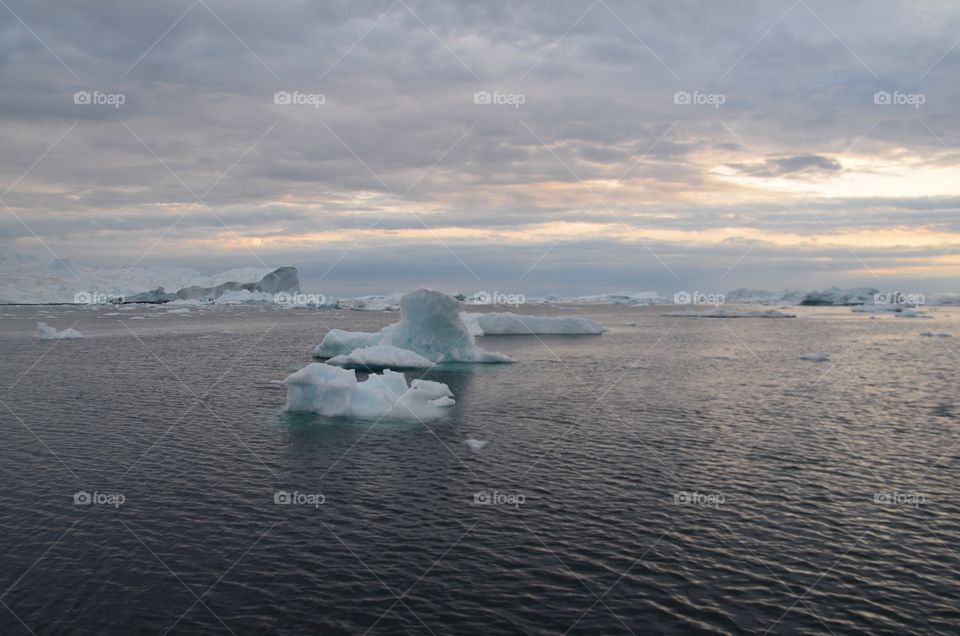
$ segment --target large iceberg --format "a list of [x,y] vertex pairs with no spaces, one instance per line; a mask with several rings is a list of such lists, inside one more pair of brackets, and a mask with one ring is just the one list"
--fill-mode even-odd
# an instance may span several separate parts
[[378,345],[389,345],[414,352],[435,363],[450,362],[466,362],[489,363],[512,362],[511,358],[503,354],[490,352],[476,346],[474,338],[460,316],[457,301],[447,294],[434,290],[420,289],[403,296],[400,302],[401,320],[384,328],[378,333],[349,332],[341,330],[331,330],[313,352],[315,357],[327,357],[349,353],[357,348]]
[[364,381],[357,380],[355,371],[320,363],[312,363],[287,377],[283,382],[287,388],[286,410],[293,412],[311,412],[330,417],[383,418],[429,420],[443,417],[447,408],[455,404],[449,387],[442,383],[415,379],[409,386],[403,373],[386,370],[381,374],[372,374]]
[[602,334],[606,329],[599,323],[589,319],[574,317],[544,317],[514,314],[510,312],[470,313],[461,311],[460,316],[474,336],[495,335],[532,335],[547,334],[592,335]]

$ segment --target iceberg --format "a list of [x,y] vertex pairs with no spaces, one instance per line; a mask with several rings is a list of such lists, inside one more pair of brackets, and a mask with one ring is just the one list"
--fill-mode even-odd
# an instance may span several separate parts
[[381,374],[372,374],[364,381],[357,380],[355,371],[321,363],[312,363],[287,377],[283,382],[287,389],[286,410],[290,412],[310,412],[329,417],[384,418],[424,420],[437,419],[443,416],[448,408],[455,404],[449,387],[442,383],[415,379],[409,386],[404,375],[387,369]]
[[70,328],[61,331],[49,326],[43,322],[38,322],[37,327],[40,332],[40,339],[51,340],[74,339],[83,338],[83,335],[77,330]]
[[435,366],[432,361],[412,351],[388,345],[375,345],[356,349],[346,354],[341,354],[327,360],[327,364],[349,368],[355,368],[363,370],[402,369],[423,369]]
[[461,312],[460,317],[474,336],[495,335],[520,335],[547,334],[592,335],[602,334],[606,329],[599,323],[589,319],[573,317],[542,317],[526,315],[519,315],[508,312],[473,313]]
[[389,345],[414,352],[435,363],[453,362],[501,363],[514,361],[506,355],[487,351],[476,346],[474,338],[460,317],[457,302],[453,297],[435,290],[420,289],[403,296],[400,302],[400,321],[384,328],[378,333],[353,332],[334,330],[328,332],[312,354],[316,357],[327,357],[350,353],[357,348],[379,345]]
[[244,283],[229,281],[207,287],[196,285],[181,288],[176,292],[165,292],[163,287],[125,297],[122,302],[131,303],[164,303],[179,300],[193,300],[216,301],[228,294],[235,294],[230,302],[272,302],[274,294],[300,294],[300,289],[297,268],[288,266],[279,268],[266,274],[259,281]]

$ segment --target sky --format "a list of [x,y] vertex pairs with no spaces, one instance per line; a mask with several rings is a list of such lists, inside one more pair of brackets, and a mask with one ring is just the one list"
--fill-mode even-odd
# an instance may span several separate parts
[[418,286],[525,293],[595,293],[619,290],[815,289],[834,285],[910,291],[960,291],[960,5],[951,2],[833,1],[577,1],[395,0],[296,1],[190,0],[161,2],[0,0],[0,248],[103,265],[188,266],[209,274],[237,267],[295,265],[306,289],[332,294],[385,292]]

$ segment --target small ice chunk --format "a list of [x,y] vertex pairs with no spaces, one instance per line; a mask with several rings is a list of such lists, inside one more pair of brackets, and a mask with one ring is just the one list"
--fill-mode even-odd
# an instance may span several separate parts
[[820,362],[829,361],[829,354],[825,353],[809,353],[809,354],[800,355],[800,359],[809,361]]
[[488,444],[487,440],[468,439],[463,442],[469,449],[475,452],[478,452],[484,448]]
[[939,332],[925,331],[920,333],[920,336],[925,337],[933,337],[944,338],[953,337],[948,333]]
[[77,330],[70,328],[61,331],[49,326],[43,322],[38,322],[37,327],[40,332],[40,339],[51,340],[74,339],[83,338],[83,335]]

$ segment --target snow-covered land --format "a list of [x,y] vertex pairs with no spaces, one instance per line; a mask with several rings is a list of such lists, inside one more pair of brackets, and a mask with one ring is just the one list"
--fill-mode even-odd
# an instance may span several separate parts
[[385,418],[430,420],[442,417],[448,408],[455,404],[452,393],[446,384],[423,380],[414,380],[409,386],[403,373],[386,370],[381,374],[372,374],[364,381],[357,380],[355,371],[321,363],[312,363],[289,376],[283,381],[287,389],[286,411],[295,412],[311,412],[330,417]]
[[499,353],[489,352],[476,346],[474,338],[459,315],[459,307],[457,301],[447,294],[434,290],[420,289],[403,296],[400,302],[400,321],[384,328],[379,333],[350,332],[339,330],[331,330],[316,348],[313,355],[319,357],[347,354],[357,348],[378,345],[389,345],[414,352],[435,363],[450,362],[469,362],[488,363],[511,362],[509,357]]
[[[181,290],[185,288],[212,289],[231,282],[240,285],[261,282],[275,271],[268,268],[244,268],[231,270],[210,277],[190,268],[172,268],[141,266],[129,267],[102,267],[64,259],[43,258],[8,249],[0,249],[0,304],[20,303],[31,304],[46,303],[105,302],[122,299],[127,300],[141,293],[162,288],[166,290]],[[278,281],[278,288],[290,282]]]
[[501,313],[494,312],[486,313],[475,313],[461,312],[460,317],[474,336],[495,335],[522,335],[547,334],[592,335],[604,333],[605,329],[602,325],[593,320],[575,317],[544,317],[514,314],[509,312]]
[[83,338],[83,335],[77,330],[70,328],[59,331],[43,322],[38,322],[37,327],[40,333],[40,339],[53,340],[72,339]]
[[356,349],[348,353],[338,355],[327,360],[327,364],[349,368],[365,370],[398,369],[424,369],[434,366],[433,362],[412,351],[388,345],[375,345]]

